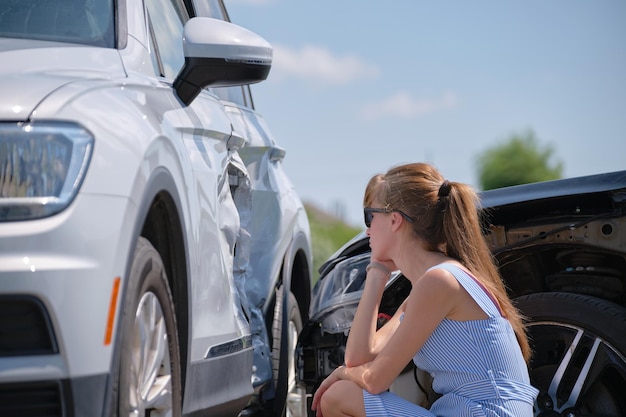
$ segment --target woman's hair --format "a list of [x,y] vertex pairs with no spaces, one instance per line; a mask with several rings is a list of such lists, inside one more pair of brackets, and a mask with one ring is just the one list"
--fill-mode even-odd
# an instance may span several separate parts
[[482,231],[477,205],[479,196],[468,184],[446,181],[435,167],[424,163],[411,163],[391,168],[386,174],[378,174],[372,177],[367,185],[364,197],[364,206],[369,206],[374,202],[380,203],[386,208],[401,211],[414,220],[410,225],[415,235],[423,241],[427,250],[442,252],[448,256],[456,259],[473,273],[496,299],[514,329],[524,357],[527,362],[530,358],[531,352],[522,316],[509,298]]

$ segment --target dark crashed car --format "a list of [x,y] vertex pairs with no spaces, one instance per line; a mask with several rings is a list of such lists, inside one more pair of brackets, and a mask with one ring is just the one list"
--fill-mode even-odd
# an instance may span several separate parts
[[[529,365],[531,382],[540,391],[535,404],[535,416],[596,416],[611,417],[626,416],[626,171],[502,188],[481,193],[480,207],[484,221],[484,231],[510,295],[527,318],[533,356]],[[309,320],[305,325],[298,342],[297,380],[307,392],[309,411],[313,393],[325,377],[344,361],[345,343],[362,290],[370,252],[368,237],[363,232],[346,244],[321,267],[319,279],[314,289]],[[409,363],[389,390],[426,408],[439,396],[431,388],[431,376]],[[411,284],[397,271],[388,282],[381,302],[378,325],[382,327],[408,294]]]

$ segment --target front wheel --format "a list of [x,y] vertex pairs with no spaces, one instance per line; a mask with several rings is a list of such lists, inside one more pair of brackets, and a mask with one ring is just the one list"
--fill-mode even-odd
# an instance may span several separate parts
[[145,238],[139,238],[134,257],[125,298],[125,303],[122,318],[122,336],[119,376],[119,386],[118,417],[180,417],[182,413],[181,404],[181,378],[180,357],[173,303],[162,261],[159,254]]
[[515,300],[518,307],[529,319],[528,327],[533,356],[530,365],[531,384],[540,390],[535,406],[535,415],[541,417],[564,416],[594,416],[613,417],[626,416],[626,397],[623,392],[626,385],[626,311],[620,306],[598,298],[570,293],[539,293],[520,297]]

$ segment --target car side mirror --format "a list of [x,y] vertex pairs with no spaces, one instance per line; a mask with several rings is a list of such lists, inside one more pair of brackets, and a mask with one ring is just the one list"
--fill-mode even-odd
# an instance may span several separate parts
[[174,81],[174,87],[179,98],[188,106],[204,87],[221,87],[256,83],[265,80],[269,73],[272,62],[272,46],[260,36],[242,27],[222,20],[205,17],[194,17],[187,21],[184,27],[183,36],[183,47],[185,59],[184,65]]

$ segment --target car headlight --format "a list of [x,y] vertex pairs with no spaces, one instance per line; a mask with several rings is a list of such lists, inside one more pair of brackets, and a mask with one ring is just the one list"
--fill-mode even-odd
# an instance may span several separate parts
[[50,216],[63,210],[70,204],[77,193],[84,178],[92,152],[94,140],[90,132],[77,124],[66,122],[51,122],[47,123],[0,123],[0,221],[28,220]]
[[311,317],[320,322],[324,331],[330,333],[346,332],[350,327],[364,286],[366,273],[365,269],[369,262],[371,254],[367,253],[346,259],[336,264],[332,270],[317,283],[313,291]]
[[[364,288],[366,275],[366,268],[370,261],[371,254],[368,252],[339,261],[323,278],[318,281],[313,290],[310,314],[312,320],[320,323],[323,331],[332,334],[348,332],[350,328]],[[398,271],[394,271],[386,284],[386,289],[393,285],[403,275]]]

